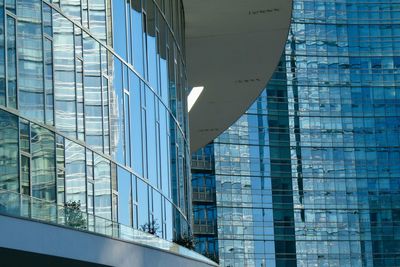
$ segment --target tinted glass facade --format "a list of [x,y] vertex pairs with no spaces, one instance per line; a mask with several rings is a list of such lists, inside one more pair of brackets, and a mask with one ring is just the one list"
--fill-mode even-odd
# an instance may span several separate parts
[[193,233],[195,236],[195,250],[215,261],[218,262],[217,219],[215,181],[214,154],[214,149],[213,145],[208,145],[192,154],[191,166],[192,174],[192,191],[193,213]]
[[[220,262],[222,266],[275,266],[275,246],[280,244],[275,242],[279,229],[275,229],[274,220],[278,216],[273,216],[274,212],[278,212],[277,206],[274,207],[272,192],[272,184],[273,180],[271,166],[271,152],[268,130],[268,119],[266,105],[266,94],[265,91],[245,114],[232,126],[214,141],[215,172],[218,237]],[[284,205],[288,214],[293,214],[292,205]],[[286,232],[285,238],[294,238],[293,233]],[[278,176],[275,181],[282,183],[282,179]],[[287,218],[283,218],[284,223],[290,223]]]
[[264,91],[248,111],[231,127],[214,142],[216,198],[219,251],[221,266],[400,266],[399,214],[400,164],[400,90],[400,65],[399,61],[400,43],[400,2],[396,0],[369,1],[363,0],[294,0],[291,28],[281,61],[275,73]]
[[0,189],[16,192],[63,206],[73,202],[80,203],[80,210],[128,226],[146,231],[151,227],[155,235],[172,241],[176,236],[188,231],[191,211],[189,185],[186,97],[186,76],[184,66],[184,37],[183,8],[180,0],[57,0],[50,1],[34,0],[0,0]]

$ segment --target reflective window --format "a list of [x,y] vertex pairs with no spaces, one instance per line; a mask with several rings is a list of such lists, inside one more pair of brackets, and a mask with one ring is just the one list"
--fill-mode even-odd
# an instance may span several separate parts
[[17,83],[16,76],[17,78],[16,59],[16,25],[15,20],[12,16],[7,16],[7,44],[6,42],[7,48],[7,84],[8,106],[12,108],[17,108]]
[[65,149],[64,138],[60,136],[56,135],[56,152],[57,184],[57,203],[60,204],[65,203]]
[[126,43],[127,39],[126,20],[125,1],[112,1],[113,5],[112,7],[113,13],[113,28],[119,30],[113,31],[114,50],[124,59],[127,59],[127,47]]
[[[92,0],[88,2],[89,6],[89,20],[90,22],[89,27],[91,31],[92,34],[98,38],[103,41],[106,41],[106,8],[107,10],[106,1],[104,0]],[[122,14],[118,14],[119,17]]]
[[86,181],[85,177],[86,173],[85,148],[75,143],[65,139],[65,193],[66,197],[65,202],[67,203],[72,201],[79,202],[81,206],[81,210],[86,211]]
[[6,52],[5,41],[5,27],[4,22],[5,18],[4,13],[4,3],[2,0],[0,3],[0,33],[1,31],[0,38],[0,105],[6,106],[6,84],[5,70],[6,66],[5,57]]
[[148,187],[144,182],[139,179],[137,181],[137,189],[138,205],[139,209],[138,214],[138,223],[139,229],[143,228],[146,229],[146,227],[149,223],[149,207],[148,200],[149,202],[148,193]]
[[[172,38],[174,32],[184,25],[177,19],[170,29],[164,20],[164,4],[160,2],[156,6],[152,1],[52,0],[50,5],[40,0],[0,0],[0,29],[3,21],[4,31],[0,31],[0,103],[5,113],[0,118],[2,141],[0,147],[0,167],[2,175],[0,187],[54,202],[62,206],[77,205],[81,211],[117,221],[171,240],[189,231],[188,182],[187,146],[186,133],[185,104],[181,102],[185,89],[183,58],[179,50],[182,40]],[[45,216],[64,224],[67,218],[53,209],[27,208],[23,212],[38,218]],[[170,2],[168,10],[180,16],[182,5]],[[111,225],[105,221],[98,219],[97,223],[105,227],[98,231],[109,233]],[[86,226],[88,230],[94,230],[95,222],[89,215]],[[21,115],[19,119],[5,112],[9,108]],[[130,183],[131,188],[126,187],[122,182]],[[170,101],[170,90],[175,97]]]
[[118,221],[123,224],[126,225],[131,225],[131,217],[132,211],[131,213],[132,203],[132,193],[131,180],[129,172],[126,171],[121,168],[118,168]]
[[55,112],[55,119],[56,127],[61,131],[71,137],[76,137],[76,104],[75,81],[74,41],[73,34],[73,28],[72,23],[68,21],[57,12],[53,12],[53,25],[54,67],[54,90]]
[[0,188],[4,189],[18,192],[19,188],[18,176],[18,126],[17,117],[3,111],[0,111],[0,125],[1,123],[0,132],[0,157],[2,161],[2,164],[0,164],[0,173],[2,174],[0,177]]
[[96,215],[104,218],[111,219],[111,183],[110,174],[111,176],[110,162],[95,153],[94,158],[94,178],[95,182],[94,186],[95,186],[94,190],[95,198],[95,213]]
[[54,102],[53,79],[53,60],[52,45],[52,41],[46,38],[44,38],[44,59],[45,69],[44,74],[45,98],[46,114],[45,112],[46,119],[46,123],[52,125],[54,124]]
[[32,124],[31,129],[31,147],[32,163],[31,170],[32,196],[51,201],[56,201],[56,189],[55,191],[56,179],[55,164],[54,133],[35,124]]
[[41,9],[41,0],[19,0],[17,6],[18,19],[17,30],[17,41],[18,65],[18,98],[20,111],[23,115],[28,116],[38,121],[43,122],[44,120],[44,102],[43,79],[43,62],[42,43],[43,39],[42,34]]
[[112,86],[114,90],[110,94],[110,102],[111,122],[111,150],[113,156],[116,157],[117,161],[124,163],[125,161],[124,140],[125,142],[124,133],[124,129],[123,98],[122,67],[121,63],[118,59],[114,58],[114,78]]
[[143,47],[143,37],[142,33],[143,29],[143,23],[141,5],[141,0],[135,0],[131,2],[131,27],[132,35],[131,33],[132,39],[132,51],[133,59],[132,61],[135,68],[141,75],[144,75],[143,67],[144,63],[143,60],[144,56]]

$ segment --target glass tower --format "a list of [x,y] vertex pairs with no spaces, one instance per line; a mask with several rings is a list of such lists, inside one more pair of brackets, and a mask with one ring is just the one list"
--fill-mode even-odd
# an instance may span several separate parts
[[192,191],[193,213],[193,233],[195,236],[195,250],[200,253],[217,262],[218,262],[218,247],[216,202],[215,179],[214,154],[213,145],[208,145],[192,154],[191,166],[192,174]]
[[246,113],[213,143],[215,164],[213,170],[215,176],[219,255],[221,266],[400,266],[400,36],[400,0],[369,1],[365,0],[294,0],[291,28],[281,61],[275,73],[263,92]]
[[[186,77],[184,65],[184,29],[183,8],[181,0],[154,1],[147,0],[0,0],[0,212],[23,215],[40,219],[46,217],[56,223],[65,224],[65,219],[54,207],[72,207],[88,215],[84,228],[90,231],[98,231],[100,219],[94,222],[89,215],[104,219],[108,224],[104,231],[113,231],[114,222],[122,225],[127,229],[139,229],[171,241],[190,231],[190,202],[186,99]],[[27,205],[11,205],[10,192],[14,192],[16,198],[26,199],[22,195],[46,204],[40,209]]]

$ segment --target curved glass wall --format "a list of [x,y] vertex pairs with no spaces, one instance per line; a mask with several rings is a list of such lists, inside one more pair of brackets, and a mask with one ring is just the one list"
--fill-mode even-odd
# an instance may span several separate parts
[[400,201],[399,197],[400,183],[400,75],[400,0],[369,1],[365,0],[294,0],[292,21],[288,39],[281,62],[266,89],[244,116],[214,142],[217,216],[219,253],[221,266],[400,266]]
[[149,0],[20,0],[0,0],[0,131],[0,188],[25,194],[61,205],[78,204],[81,211],[149,232],[166,239],[172,240],[189,231],[190,197],[189,184],[186,97],[186,77],[184,63],[184,40],[183,8],[180,0],[157,1]]

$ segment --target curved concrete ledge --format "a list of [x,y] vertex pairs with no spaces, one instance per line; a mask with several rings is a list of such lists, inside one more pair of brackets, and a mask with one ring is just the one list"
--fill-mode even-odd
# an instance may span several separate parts
[[17,218],[0,215],[0,248],[5,248],[14,250],[58,257],[94,264],[109,266],[123,267],[142,266],[166,266],[183,267],[187,266],[196,267],[201,267],[218,266],[197,260],[181,256],[173,253],[153,248],[89,233],[61,227],[54,225]]
[[189,87],[204,86],[203,92],[189,113],[191,148],[193,152],[211,141],[225,130],[239,118],[259,95],[269,80],[278,63],[286,41],[290,22],[293,0],[183,0],[185,12],[186,28],[186,57]]

